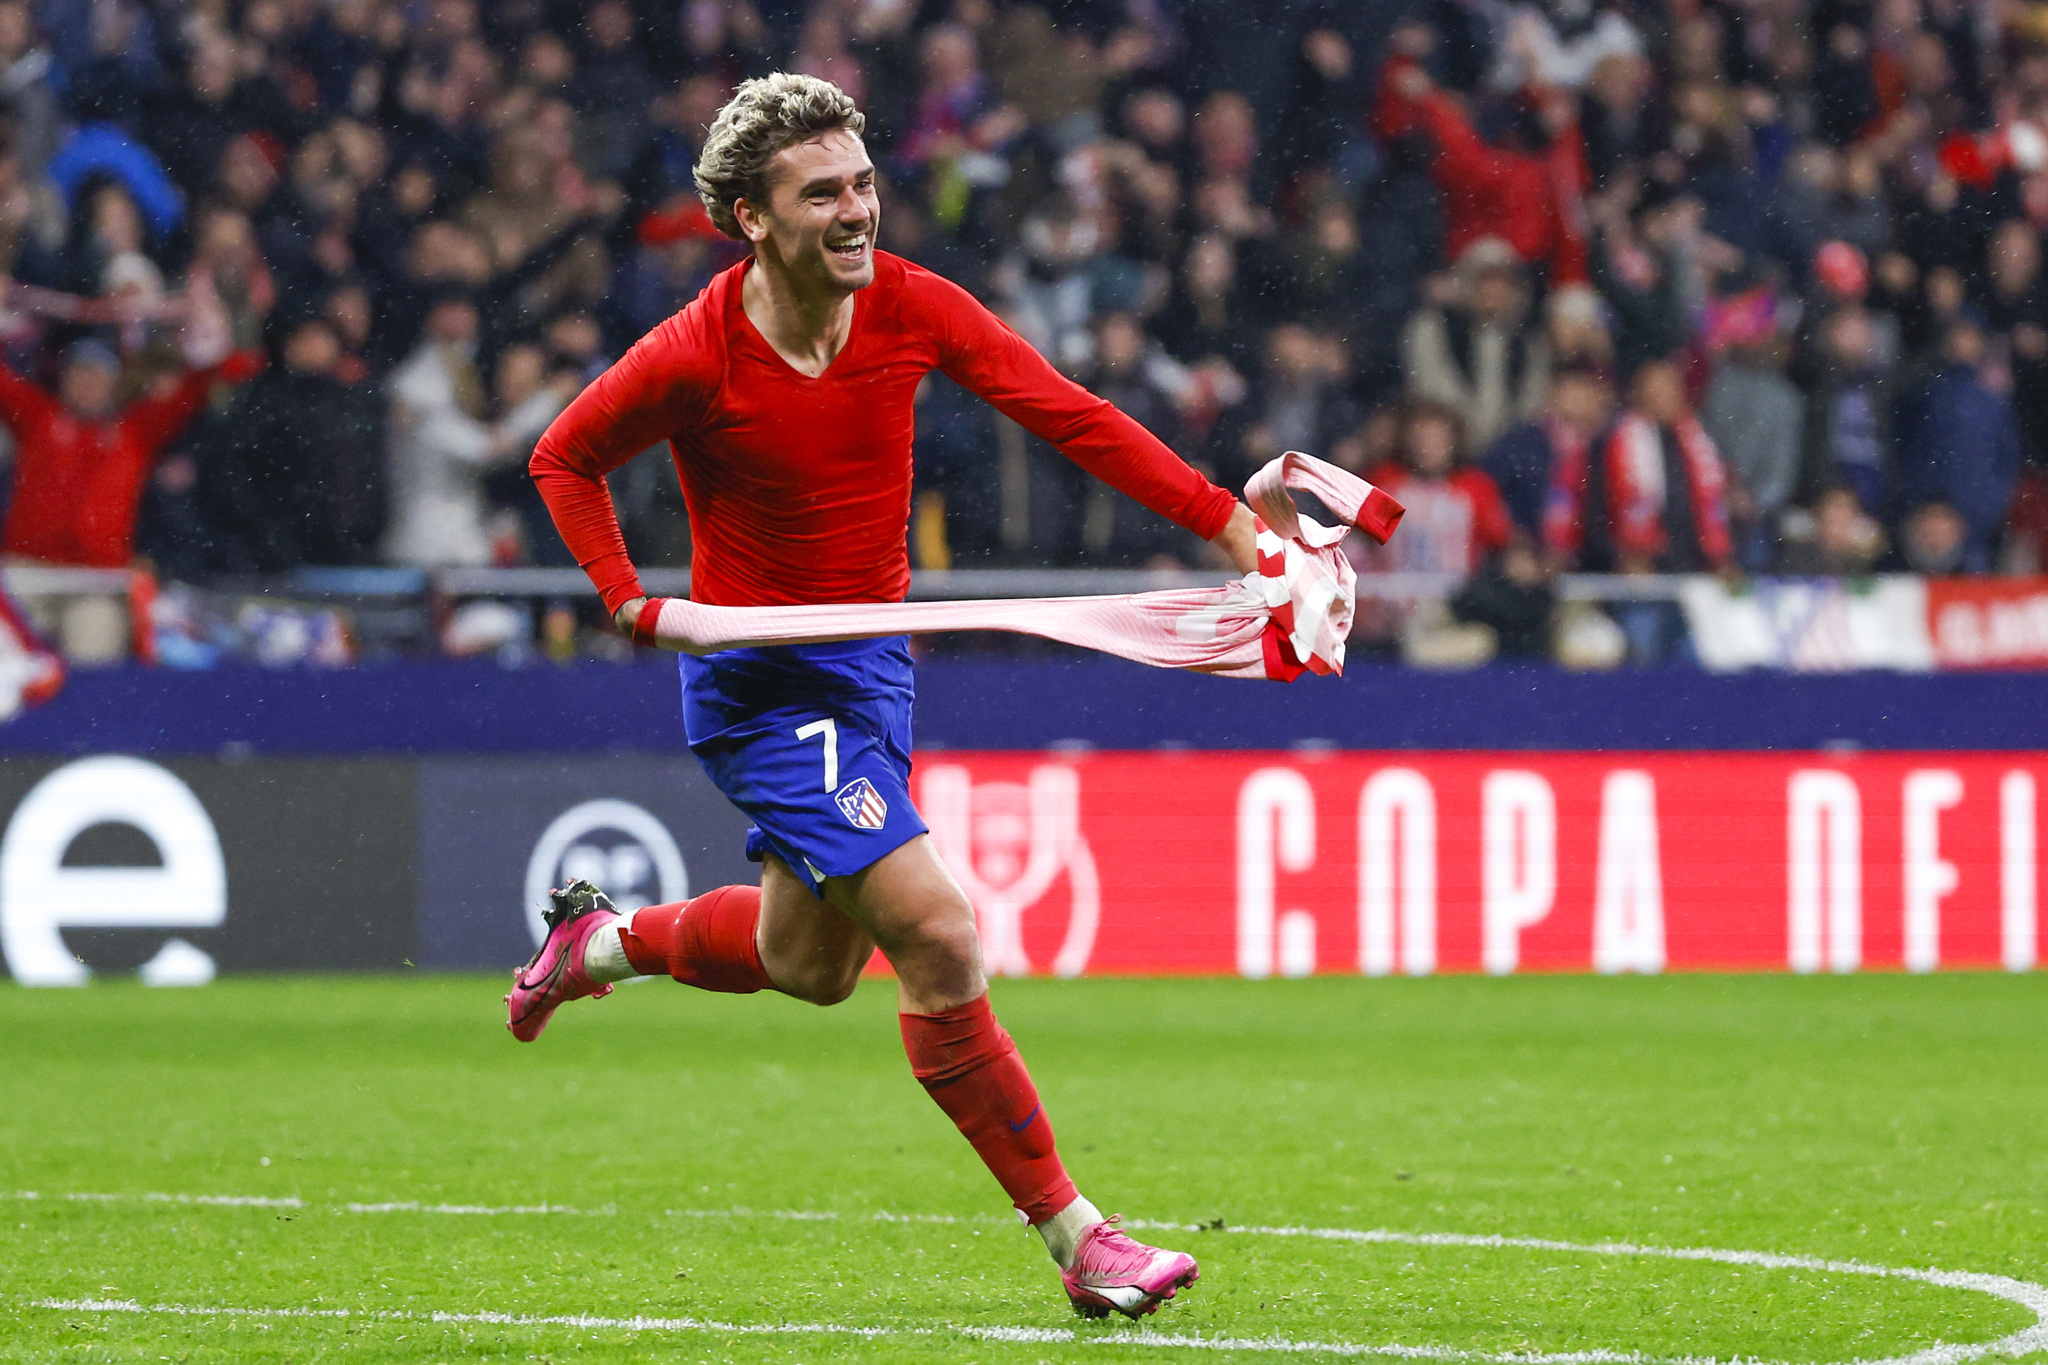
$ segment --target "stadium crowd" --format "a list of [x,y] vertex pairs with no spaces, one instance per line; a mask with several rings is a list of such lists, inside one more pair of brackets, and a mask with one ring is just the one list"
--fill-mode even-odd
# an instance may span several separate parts
[[[1547,651],[1551,577],[1562,570],[1823,574],[2037,571],[2048,534],[2048,8],[2013,0],[677,0],[0,0],[0,414],[13,440],[4,551],[14,561],[121,567],[140,555],[164,577],[200,581],[317,566],[567,563],[524,469],[536,437],[581,386],[739,254],[702,212],[689,175],[701,134],[738,79],[783,67],[831,78],[862,103],[885,188],[881,244],[972,288],[1039,349],[1228,486],[1286,448],[1319,452],[1384,484],[1410,509],[1400,536],[1361,567],[1470,579],[1434,622],[1484,621],[1508,653]],[[1103,487],[935,374],[921,394],[912,553],[921,566],[1201,564],[1202,546]],[[646,564],[687,564],[689,539],[673,472],[656,454],[614,480],[631,546]],[[1417,645],[1414,605],[1365,613],[1364,633]]]

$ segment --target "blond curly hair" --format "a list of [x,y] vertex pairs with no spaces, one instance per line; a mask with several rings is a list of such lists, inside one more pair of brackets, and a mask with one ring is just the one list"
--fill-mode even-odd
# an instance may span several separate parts
[[744,239],[732,207],[740,198],[759,204],[767,201],[767,167],[777,152],[833,130],[844,129],[858,136],[864,130],[865,118],[850,97],[832,82],[806,75],[778,72],[744,82],[714,120],[693,171],[697,189],[715,227],[729,238]]

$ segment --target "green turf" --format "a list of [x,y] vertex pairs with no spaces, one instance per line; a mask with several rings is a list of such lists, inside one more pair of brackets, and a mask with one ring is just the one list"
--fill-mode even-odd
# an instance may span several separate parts
[[[496,979],[240,979],[180,992],[105,982],[74,993],[0,989],[0,1191],[40,1191],[0,1199],[0,1361],[862,1360],[1028,1362],[1212,1359],[1128,1341],[1134,1326],[1074,1320],[1037,1242],[1015,1226],[988,1176],[906,1073],[885,984],[834,1010],[650,984],[567,1009],[539,1045],[518,1046],[502,1031]],[[1869,1277],[1518,1249],[1360,1245],[1232,1231],[1279,1224],[1752,1249],[2048,1279],[2048,975],[1934,977],[1003,983],[995,1001],[1033,1066],[1076,1178],[1105,1209],[1224,1229],[1157,1236],[1201,1256],[1204,1282],[1152,1323],[1158,1332],[1505,1352],[1596,1350],[1816,1362],[1891,1357],[1938,1342],[1986,1342],[2033,1322],[2024,1309],[1975,1292]],[[434,1310],[927,1329],[871,1338],[431,1322]],[[98,1299],[219,1307],[351,1309],[345,1318],[196,1318],[47,1309],[36,1301]],[[346,1211],[348,1202],[573,1205],[545,1216]],[[63,1199],[67,1193],[297,1196],[300,1208]],[[1073,1329],[1077,1340],[1003,1343],[954,1331],[961,1326]],[[875,1213],[951,1215],[957,1223],[886,1221]]]

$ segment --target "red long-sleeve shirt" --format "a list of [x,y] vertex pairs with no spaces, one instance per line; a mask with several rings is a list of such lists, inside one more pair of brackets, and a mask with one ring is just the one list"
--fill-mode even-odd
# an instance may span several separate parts
[[699,297],[647,335],[557,417],[536,448],[529,467],[565,541],[611,610],[641,593],[603,476],[651,445],[667,439],[676,461],[693,533],[692,598],[705,604],[734,606],[901,601],[910,583],[906,536],[912,489],[913,397],[923,376],[938,368],[1093,474],[1205,539],[1222,531],[1236,500],[1185,464],[1138,423],[1070,381],[957,285],[898,258],[877,251],[875,281],[857,294],[849,339],[821,377],[800,375],[771,348],[743,312],[740,284],[751,259],[716,276]]
[[1582,140],[1576,124],[1562,133],[1540,155],[1513,151],[1488,145],[1452,98],[1434,88],[1415,100],[1399,91],[1397,77],[1412,61],[1396,57],[1382,70],[1375,121],[1378,132],[1387,139],[1418,131],[1427,134],[1437,149],[1430,173],[1441,191],[1446,220],[1446,255],[1454,263],[1472,242],[1483,236],[1500,236],[1527,262],[1548,265],[1552,284],[1579,283],[1587,279],[1585,241],[1580,222],[1580,202],[1590,178],[1585,165]]
[[140,496],[156,457],[201,409],[215,381],[239,382],[261,368],[260,356],[237,352],[220,365],[187,374],[170,393],[136,402],[114,416],[96,421],[76,417],[55,397],[0,363],[0,416],[16,439],[16,463],[13,492],[0,542],[6,553],[62,565],[123,568],[131,561]]

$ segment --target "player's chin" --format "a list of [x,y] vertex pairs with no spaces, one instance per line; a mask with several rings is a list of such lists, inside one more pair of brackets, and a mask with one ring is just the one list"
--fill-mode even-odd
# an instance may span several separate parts
[[863,288],[872,283],[875,275],[874,253],[872,245],[867,245],[856,255],[847,255],[827,249],[824,254],[827,269],[831,276],[844,287]]

